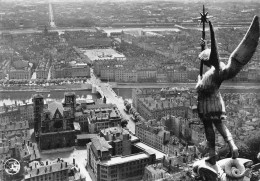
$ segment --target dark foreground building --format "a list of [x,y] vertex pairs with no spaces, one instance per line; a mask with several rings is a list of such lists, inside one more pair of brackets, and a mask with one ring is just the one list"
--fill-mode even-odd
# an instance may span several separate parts
[[149,150],[144,150],[134,145],[136,138],[130,135],[128,131],[118,127],[114,127],[101,130],[100,135],[103,137],[96,137],[92,139],[90,143],[87,144],[87,168],[93,180],[102,181],[121,181],[138,180],[142,179],[144,173],[144,169],[146,165],[153,164],[156,162],[156,154]]
[[65,101],[63,104],[60,102],[52,102],[46,105],[45,106],[44,101],[42,96],[38,94],[33,96],[34,110],[34,127],[36,139],[40,149],[43,150],[54,149],[59,148],[70,147],[75,145],[76,131],[74,128],[76,101],[76,97],[74,93],[65,93]]

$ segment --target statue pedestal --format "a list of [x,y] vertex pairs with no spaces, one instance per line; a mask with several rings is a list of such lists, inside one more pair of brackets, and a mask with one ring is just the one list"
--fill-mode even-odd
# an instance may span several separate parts
[[217,162],[216,165],[212,165],[204,160],[206,160],[206,158],[202,158],[204,159],[195,162],[193,166],[193,171],[203,179],[201,180],[205,180],[217,181],[224,173],[223,169],[221,167]]
[[204,160],[207,158],[203,159],[195,162],[193,166],[193,170],[195,174],[196,174],[204,181],[245,181],[244,177],[247,176],[249,177],[250,170],[249,169],[245,169],[245,165],[249,165],[252,164],[252,161],[247,159],[239,158],[235,159],[229,158],[224,159],[217,162],[216,165],[212,165]]

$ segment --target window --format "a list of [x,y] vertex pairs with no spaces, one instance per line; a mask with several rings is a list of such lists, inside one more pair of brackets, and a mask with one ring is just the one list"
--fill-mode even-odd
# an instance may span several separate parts
[[107,175],[105,175],[101,174],[101,177],[106,178],[107,178]]

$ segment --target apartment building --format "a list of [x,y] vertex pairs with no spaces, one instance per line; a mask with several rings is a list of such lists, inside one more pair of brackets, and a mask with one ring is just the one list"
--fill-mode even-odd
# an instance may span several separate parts
[[163,126],[155,120],[150,120],[147,122],[138,122],[135,127],[136,129],[136,135],[140,140],[142,142],[160,151],[163,151],[163,145],[167,144],[169,142],[170,138],[170,132],[165,130]]
[[98,105],[89,105],[87,106],[88,112],[88,125],[89,133],[96,133],[103,129],[109,128],[110,127],[114,127],[120,125],[122,117],[121,116],[119,111],[117,107],[111,104],[100,104]]
[[102,137],[96,137],[98,138],[93,138],[91,142],[87,146],[87,167],[88,171],[93,173],[94,177],[92,180],[103,181],[119,181],[136,180],[140,180],[142,177],[144,172],[144,168],[147,164],[151,164],[155,163],[155,158],[156,160],[155,154],[147,150],[138,150],[138,147],[131,148],[131,154],[127,155],[113,155],[113,147]]

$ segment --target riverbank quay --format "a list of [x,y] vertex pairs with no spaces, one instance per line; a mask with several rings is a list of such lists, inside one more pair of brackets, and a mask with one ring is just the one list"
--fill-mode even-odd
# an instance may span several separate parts
[[[109,82],[109,83],[112,87],[113,88],[135,88],[156,88],[173,87],[180,87],[195,88],[196,84],[197,83],[123,83]],[[238,83],[230,82],[227,82],[223,83],[221,88],[224,89],[260,89],[260,83]]]
[[66,84],[62,85],[53,85],[49,86],[35,85],[31,86],[27,85],[16,85],[0,86],[0,92],[31,92],[29,91],[33,92],[38,91],[43,92],[58,91],[69,90],[73,91],[84,90],[90,90],[92,89],[92,85],[90,84]]
[[[66,90],[71,91],[79,91],[90,90],[93,88],[89,86],[84,86],[87,84],[65,84],[67,85],[57,86],[44,86],[46,87],[40,86],[16,86],[4,87],[0,87],[0,92],[29,92],[27,91],[34,92],[45,92],[47,93],[51,91],[62,91]],[[176,87],[180,87],[195,88],[196,84],[197,83],[125,83],[109,82],[110,86],[114,89],[124,89],[145,88],[157,88]],[[244,90],[253,91],[253,92],[258,91],[260,92],[260,83],[239,83],[227,82],[222,85],[221,89],[224,90],[228,89],[229,90],[233,90],[236,92],[240,90]]]

